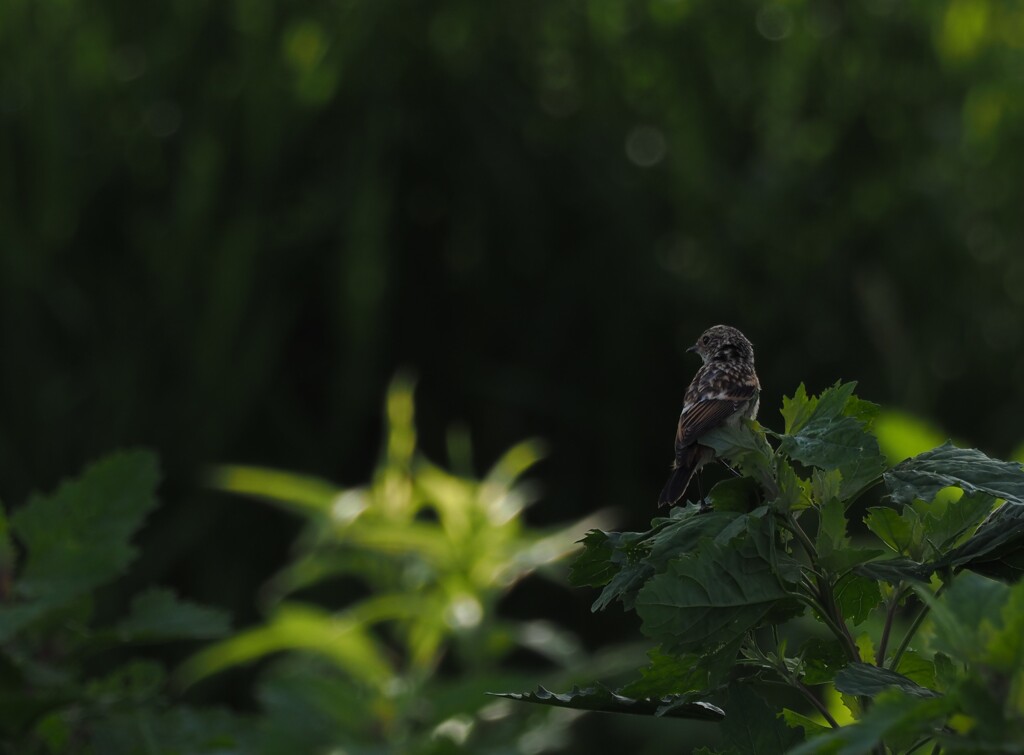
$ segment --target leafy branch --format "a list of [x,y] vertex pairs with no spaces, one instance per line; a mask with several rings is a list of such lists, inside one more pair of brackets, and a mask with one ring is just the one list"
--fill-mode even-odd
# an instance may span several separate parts
[[[782,404],[783,432],[772,432],[755,422],[715,431],[701,439],[741,475],[718,484],[709,492],[710,514],[693,501],[654,521],[648,532],[588,532],[571,574],[574,585],[601,588],[592,610],[599,611],[616,602],[641,617],[643,634],[656,645],[639,681],[611,694],[627,697],[632,711],[665,716],[667,706],[655,703],[674,695],[673,715],[706,719],[693,704],[713,705],[724,713],[723,741],[727,750],[741,753],[915,751],[932,742],[934,750],[976,751],[1019,740],[1024,728],[1024,555],[1024,472],[1019,464],[994,460],[976,450],[946,445],[890,466],[872,429],[880,408],[855,396],[853,382],[811,396],[802,386]],[[802,696],[809,714],[774,707],[750,690],[781,684]],[[859,498],[883,483],[882,505],[868,507],[864,533],[852,531],[847,517]],[[754,720],[761,726],[734,737],[734,726]],[[588,695],[571,696],[573,706],[588,709]],[[841,717],[831,701],[840,695],[848,709]],[[929,620],[931,628],[924,640],[919,630]],[[894,633],[903,636],[890,656]]]

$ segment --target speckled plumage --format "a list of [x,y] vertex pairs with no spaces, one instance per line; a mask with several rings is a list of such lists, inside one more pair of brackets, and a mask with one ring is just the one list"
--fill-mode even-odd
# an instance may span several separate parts
[[752,343],[738,330],[726,325],[717,325],[708,329],[689,350],[699,354],[704,361],[686,390],[675,439],[675,458],[670,476],[659,497],[659,506],[677,504],[682,500],[694,475],[700,467],[714,459],[714,451],[698,442],[703,434],[724,424],[733,425],[743,418],[755,419],[759,406],[760,386],[755,369]]

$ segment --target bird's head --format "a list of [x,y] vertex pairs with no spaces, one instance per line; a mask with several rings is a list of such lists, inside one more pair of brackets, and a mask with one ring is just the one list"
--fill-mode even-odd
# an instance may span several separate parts
[[704,363],[715,361],[727,361],[748,360],[753,361],[753,347],[750,341],[736,328],[725,325],[716,325],[707,329],[700,337],[695,344],[686,350],[700,355]]

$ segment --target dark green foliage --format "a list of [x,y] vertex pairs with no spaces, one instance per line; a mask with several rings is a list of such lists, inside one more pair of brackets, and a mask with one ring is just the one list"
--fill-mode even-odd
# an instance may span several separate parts
[[551,706],[593,711],[650,715],[713,721],[721,720],[724,716],[720,709],[708,703],[683,701],[677,696],[667,695],[654,701],[648,698],[638,700],[621,695],[600,686],[586,689],[573,688],[569,693],[554,693],[540,686],[534,693],[491,693],[497,696],[527,702],[533,702]]
[[221,612],[179,599],[169,590],[151,588],[135,598],[127,616],[112,625],[97,625],[92,616],[93,591],[124,575],[135,556],[131,540],[156,503],[157,465],[153,455],[138,451],[114,454],[88,468],[79,479],[64,483],[52,496],[34,496],[10,518],[9,534],[21,547],[21,558],[14,558],[14,544],[5,565],[4,584],[8,586],[0,611],[0,725],[7,752],[40,753],[205,753],[244,752],[249,746],[244,722],[227,713],[170,706],[164,670],[157,662],[132,660],[103,676],[90,676],[84,670],[100,651],[116,648],[128,652],[132,644],[215,638],[228,633],[228,618]]
[[[724,711],[721,737],[728,753],[865,753],[877,747],[906,753],[934,740],[947,752],[990,751],[1020,741],[1024,716],[1024,582],[1008,585],[974,573],[999,570],[1012,578],[1024,537],[1016,497],[1024,488],[1024,470],[1020,465],[995,461],[978,451],[946,445],[887,468],[870,427],[878,408],[853,396],[853,384],[838,384],[814,398],[801,389],[784,403],[785,430],[774,449],[757,423],[714,433],[707,442],[745,475],[715,487],[727,510],[704,513],[693,504],[676,510],[645,533],[589,532],[576,568],[577,584],[603,587],[595,611],[617,601],[641,617],[643,634],[658,645],[640,678],[617,693],[628,697],[632,712],[664,713],[657,705],[667,695],[710,701]],[[893,504],[867,508],[867,536],[851,536],[848,514],[859,495],[884,480]],[[807,713],[785,707],[767,685],[763,701],[751,688],[771,683],[787,686],[809,706]],[[548,704],[559,697],[546,691],[530,700]],[[849,714],[828,702],[841,696]],[[841,727],[837,720],[852,713],[855,721]]]

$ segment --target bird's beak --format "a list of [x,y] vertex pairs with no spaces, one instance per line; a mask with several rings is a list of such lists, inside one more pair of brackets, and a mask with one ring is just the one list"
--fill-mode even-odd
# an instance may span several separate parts
[[685,350],[689,353],[696,353],[697,351],[697,347],[696,343]]

